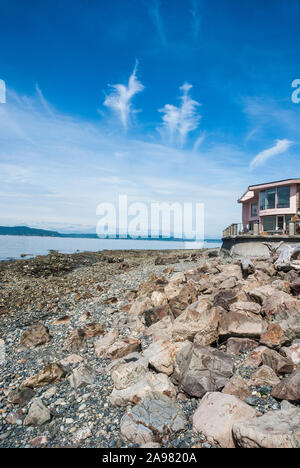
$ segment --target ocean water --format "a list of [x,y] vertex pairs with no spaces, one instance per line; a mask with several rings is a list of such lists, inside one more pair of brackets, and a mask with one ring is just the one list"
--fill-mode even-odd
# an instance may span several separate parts
[[115,250],[146,250],[189,249],[214,248],[221,247],[221,242],[203,242],[193,241],[188,242],[156,240],[98,239],[82,239],[51,237],[21,236],[0,236],[0,260],[15,259],[21,258],[21,254],[26,254],[27,258],[39,255],[47,255],[50,250],[56,250],[62,253],[73,253],[77,251],[88,251]]

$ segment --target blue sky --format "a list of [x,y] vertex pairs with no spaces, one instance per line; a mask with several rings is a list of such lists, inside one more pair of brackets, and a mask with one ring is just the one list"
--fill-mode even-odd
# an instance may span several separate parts
[[131,201],[204,202],[206,215],[205,230],[207,237],[219,236],[223,228],[241,219],[240,206],[235,202],[250,184],[292,177],[300,177],[299,150],[300,105],[292,102],[292,81],[300,78],[300,2],[295,0],[213,0],[86,0],[42,1],[0,0],[0,79],[5,81],[7,90],[6,103],[0,105],[0,224],[12,225],[19,224],[80,231],[91,229],[97,223],[96,208],[99,202],[116,200],[119,194],[127,194]]

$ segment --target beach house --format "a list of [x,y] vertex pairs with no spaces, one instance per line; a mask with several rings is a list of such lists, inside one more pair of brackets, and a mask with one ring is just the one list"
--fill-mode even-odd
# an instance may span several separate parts
[[234,223],[227,227],[223,232],[222,238],[223,242],[222,247],[234,254],[241,256],[269,256],[268,248],[286,244],[295,245],[300,244],[300,179],[287,179],[278,181],[259,184],[249,186],[245,193],[237,200],[242,206],[242,222]]
[[288,179],[279,181],[249,186],[247,190],[238,201],[242,206],[242,226],[241,233],[266,234],[271,234],[294,235],[300,233],[300,207],[299,203],[300,187],[300,179]]

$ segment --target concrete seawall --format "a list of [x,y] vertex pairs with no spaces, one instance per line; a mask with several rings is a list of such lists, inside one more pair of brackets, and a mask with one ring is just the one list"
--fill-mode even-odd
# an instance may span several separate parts
[[264,236],[242,235],[244,236],[232,236],[221,239],[223,240],[222,248],[230,252],[230,254],[240,257],[260,257],[269,258],[269,251],[267,247],[262,243],[267,243],[274,244],[274,247],[283,241],[284,243],[280,249],[281,250],[286,244],[296,246],[294,245],[300,244],[300,236],[284,236],[280,235]]

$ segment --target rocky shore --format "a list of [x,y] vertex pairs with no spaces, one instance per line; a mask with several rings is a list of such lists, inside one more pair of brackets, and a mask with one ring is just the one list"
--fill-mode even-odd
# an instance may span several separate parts
[[0,447],[184,447],[200,448],[223,447],[300,447],[300,297],[300,279],[297,261],[289,262],[284,256],[277,259],[275,254],[268,260],[240,260],[229,256],[220,250],[197,250],[191,251],[111,251],[65,255],[54,252],[45,257],[0,263]]

